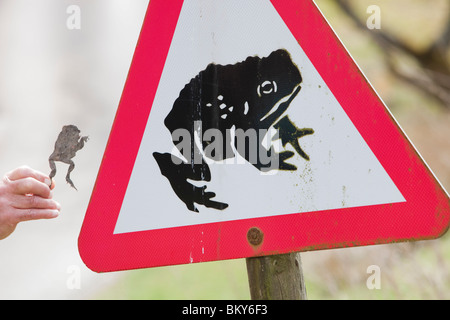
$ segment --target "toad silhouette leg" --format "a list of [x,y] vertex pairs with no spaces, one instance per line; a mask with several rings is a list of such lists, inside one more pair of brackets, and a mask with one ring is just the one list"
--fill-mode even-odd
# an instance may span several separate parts
[[[204,161],[200,164],[183,163],[180,159],[169,153],[160,154],[154,151],[153,155],[158,164],[161,172],[169,181],[173,190],[176,194],[185,204],[188,209],[195,212],[200,212],[195,205],[195,203],[219,210],[223,210],[228,207],[228,204],[223,203],[211,200],[216,194],[212,192],[206,192],[206,186],[198,187],[186,181],[189,179],[196,181],[210,181],[211,177],[210,171],[208,166]],[[174,157],[179,160],[179,164],[174,162]]]
[[297,167],[291,164],[284,162],[293,156],[295,152],[287,151],[277,153],[272,146],[268,151],[262,143],[263,136],[259,135],[258,131],[257,138],[258,143],[253,142],[249,139],[248,144],[246,140],[245,146],[242,146],[242,142],[240,143],[236,137],[235,142],[235,147],[239,154],[243,157],[257,169],[262,172],[267,172],[273,170],[292,171],[296,171]]
[[290,158],[295,154],[290,151],[285,151],[278,154],[272,147],[267,153],[267,158],[270,158],[270,161],[266,163],[262,163],[258,157],[258,162],[255,164],[253,164],[257,169],[263,172],[267,172],[272,170],[293,171],[297,170],[297,166],[284,162]]
[[309,128],[301,129],[297,128],[287,116],[284,116],[278,123],[273,126],[277,129],[279,133],[279,137],[281,140],[284,148],[288,143],[292,145],[297,153],[303,158],[309,162],[310,158],[303,150],[300,146],[298,140],[303,137],[309,135],[314,134],[314,130]]

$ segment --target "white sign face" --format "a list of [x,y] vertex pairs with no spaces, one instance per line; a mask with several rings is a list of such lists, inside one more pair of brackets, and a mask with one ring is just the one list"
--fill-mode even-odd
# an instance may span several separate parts
[[[404,198],[383,168],[314,67],[269,0],[230,0],[214,1],[201,0],[184,2],[158,89],[115,229],[115,234],[261,217],[403,202]],[[225,209],[220,210],[196,204],[198,212],[191,211],[177,195],[166,177],[162,175],[153,152],[177,154],[171,134],[164,122],[183,88],[211,63],[223,65],[234,65],[254,56],[264,58],[280,49],[286,50],[302,75],[301,90],[284,113],[297,128],[312,128],[314,133],[298,139],[300,147],[309,157],[309,161],[299,155],[289,143],[284,148],[278,140],[273,142],[280,152],[290,150],[296,154],[285,162],[297,166],[296,170],[273,170],[265,173],[257,169],[237,153],[234,158],[208,164],[211,174],[211,181],[188,181],[198,187],[207,186],[206,192],[215,192],[214,201],[228,204]],[[276,86],[267,86],[260,89],[267,92],[277,90]],[[178,117],[187,118],[181,112]]]

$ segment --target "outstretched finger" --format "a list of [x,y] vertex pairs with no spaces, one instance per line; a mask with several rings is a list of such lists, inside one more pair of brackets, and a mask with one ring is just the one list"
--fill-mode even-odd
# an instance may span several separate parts
[[52,193],[48,186],[44,183],[33,178],[28,177],[19,180],[9,181],[9,186],[13,194],[20,195],[33,195],[48,199],[52,197]]
[[18,168],[17,168],[6,174],[6,176],[9,180],[14,181],[23,179],[28,178],[33,178],[49,186],[51,185],[51,182],[50,177],[39,171],[33,169],[27,166],[22,166]]
[[18,223],[19,222],[44,219],[51,219],[55,218],[59,216],[59,212],[58,210],[46,209],[18,209],[16,215]]
[[61,207],[59,203],[51,199],[47,199],[34,195],[14,195],[12,199],[13,201],[13,207],[17,209],[44,209],[61,210]]

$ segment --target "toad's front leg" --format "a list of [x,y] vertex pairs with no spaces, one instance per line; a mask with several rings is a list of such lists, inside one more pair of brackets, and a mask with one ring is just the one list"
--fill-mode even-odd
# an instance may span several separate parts
[[75,151],[77,151],[81,150],[84,146],[85,143],[89,140],[89,136],[85,136],[81,137],[75,149]]
[[280,153],[276,152],[273,146],[271,146],[268,151],[263,143],[263,139],[266,134],[266,131],[263,130],[259,131],[253,131],[257,134],[254,139],[248,139],[244,136],[235,136],[235,147],[240,155],[261,172],[268,172],[273,170],[292,171],[297,170],[297,167],[291,164],[284,162],[294,155],[294,153],[290,151],[285,151]]
[[261,158],[258,158],[258,161],[256,163],[252,163],[254,167],[255,167],[262,172],[268,172],[273,170],[290,171],[296,171],[297,167],[285,161],[289,159],[294,156],[294,153],[290,151],[286,151],[279,153],[276,152],[273,147],[268,151],[262,146],[259,148],[264,148],[265,151],[261,151],[267,153],[265,157],[269,161],[261,161]]
[[281,140],[284,148],[288,143],[292,145],[296,152],[303,158],[309,162],[310,158],[299,145],[298,139],[302,138],[302,137],[314,134],[314,130],[310,128],[299,129],[291,121],[288,116],[283,117],[278,123],[273,126],[277,129],[279,133],[279,137]]

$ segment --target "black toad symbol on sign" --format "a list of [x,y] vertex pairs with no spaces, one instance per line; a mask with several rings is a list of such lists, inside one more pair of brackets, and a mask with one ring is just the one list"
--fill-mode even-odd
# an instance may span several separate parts
[[[298,142],[298,138],[315,133],[312,129],[298,129],[287,116],[276,122],[289,107],[301,89],[302,76],[286,50],[280,49],[263,58],[257,56],[249,57],[243,62],[225,66],[211,63],[184,87],[175,101],[171,110],[165,119],[164,123],[171,133],[174,145],[182,154],[185,160],[169,153],[152,153],[162,173],[169,181],[174,191],[191,211],[198,212],[195,203],[219,210],[227,209],[228,204],[212,200],[217,194],[205,190],[206,186],[198,187],[188,182],[188,178],[195,181],[211,181],[211,173],[206,158],[210,158],[216,161],[233,158],[237,152],[257,169],[264,172],[273,170],[296,171],[297,167],[284,161],[294,156],[294,152],[288,151],[277,153],[273,147],[266,148],[262,142],[271,127],[279,131],[272,140],[281,139],[282,145],[291,144],[300,156],[309,161],[309,156],[303,151]],[[205,132],[203,139],[199,139],[200,132]],[[205,138],[208,132],[210,139]]]

